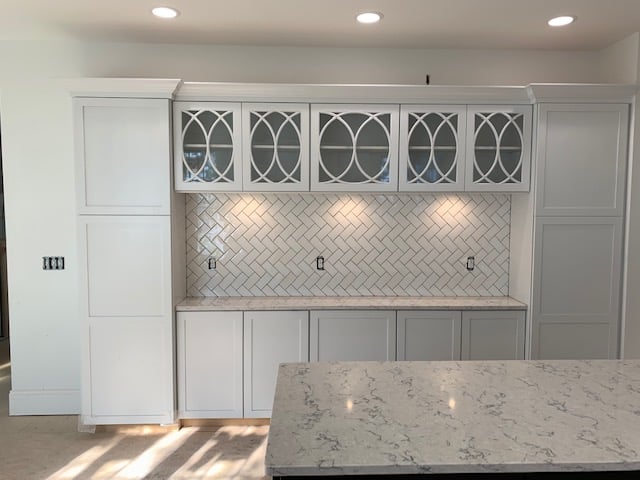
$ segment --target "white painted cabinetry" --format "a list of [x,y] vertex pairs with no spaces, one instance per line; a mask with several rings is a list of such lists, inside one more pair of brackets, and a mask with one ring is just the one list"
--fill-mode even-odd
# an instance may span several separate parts
[[241,418],[243,414],[243,312],[178,312],[177,319],[178,408],[180,418]]
[[467,191],[528,191],[530,180],[531,148],[531,129],[532,107],[527,105],[515,106],[471,106],[467,107],[467,140],[466,153],[469,158],[466,163],[465,183]]
[[309,191],[309,104],[278,104],[268,103],[264,104],[242,103],[242,139],[243,191]]
[[191,102],[174,102],[174,141],[175,187],[177,191],[242,191],[241,118],[241,103]]
[[399,163],[399,191],[463,191],[465,187],[466,110],[466,106],[401,105],[399,142],[400,146]]
[[525,311],[463,311],[462,316],[461,341],[461,360],[495,360],[524,359],[525,343]]
[[592,358],[617,358],[619,344],[624,203],[628,136],[628,106],[624,104],[544,104],[539,106],[537,147],[538,163],[535,210],[533,257],[532,314],[530,342],[531,357],[535,359]]
[[175,421],[174,360],[174,302],[184,296],[184,270],[177,266],[177,258],[184,255],[184,220],[171,217],[172,211],[179,209],[180,200],[172,193],[169,101],[178,82],[166,80],[156,82],[134,79],[107,81],[87,78],[82,94],[73,99],[75,132],[78,218],[80,317],[82,348],[81,421],[90,424],[169,423]]
[[425,361],[440,360],[460,360],[461,351],[461,311],[446,310],[442,311],[397,311],[397,360]]
[[396,360],[396,311],[355,311],[338,310],[334,311],[310,311],[310,361],[373,361]]
[[311,106],[311,191],[397,191],[398,153],[398,127],[399,109],[398,105],[349,105],[345,104],[327,105],[315,105]]
[[270,417],[275,390],[278,367],[280,363],[291,362],[309,362],[309,311],[304,311],[246,311],[244,315],[244,417]]
[[171,168],[169,108],[169,101],[154,99],[90,98],[74,98],[74,117],[78,214],[135,214],[168,215],[170,211],[170,178]]

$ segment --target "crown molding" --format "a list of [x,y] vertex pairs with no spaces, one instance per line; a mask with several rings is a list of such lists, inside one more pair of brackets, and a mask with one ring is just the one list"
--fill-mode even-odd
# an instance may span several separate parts
[[63,80],[67,89],[73,97],[105,97],[114,98],[123,97],[172,99],[182,80],[177,79],[132,78],[131,78],[79,78]]

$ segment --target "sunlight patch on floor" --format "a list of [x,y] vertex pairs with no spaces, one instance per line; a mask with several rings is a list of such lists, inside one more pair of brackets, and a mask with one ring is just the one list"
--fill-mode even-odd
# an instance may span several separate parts
[[91,448],[74,459],[55,473],[48,477],[48,480],[69,479],[75,479],[90,466],[107,452],[113,448],[120,440],[119,438],[115,438],[114,440],[104,445],[99,445]]

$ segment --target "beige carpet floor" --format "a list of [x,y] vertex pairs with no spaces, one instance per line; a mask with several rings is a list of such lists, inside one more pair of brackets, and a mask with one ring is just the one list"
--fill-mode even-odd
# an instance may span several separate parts
[[138,428],[130,432],[117,432],[78,433],[77,416],[44,416],[8,417],[8,395],[10,388],[9,342],[0,339],[0,478],[4,480],[57,479],[224,479],[235,480],[264,479],[264,458],[268,426],[228,426],[217,428],[188,427],[173,431],[144,433]]

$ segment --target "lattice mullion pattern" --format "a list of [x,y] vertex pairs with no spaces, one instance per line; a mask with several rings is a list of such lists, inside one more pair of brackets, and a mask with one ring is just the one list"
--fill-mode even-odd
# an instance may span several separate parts
[[[182,161],[183,167],[183,178],[185,182],[230,183],[234,181],[234,173],[233,168],[235,152],[233,150],[233,112],[202,109],[182,111],[183,119],[182,133],[183,155]],[[205,153],[199,164],[195,168],[189,165],[188,154],[189,148],[197,148],[204,149]],[[223,129],[224,136],[229,138],[228,144],[218,145],[212,144],[212,138],[217,129]],[[188,135],[193,135],[192,130],[196,130],[202,137],[203,143],[189,144],[186,139]],[[230,159],[226,162],[218,159],[217,150],[226,148],[231,151]],[[215,120],[206,126],[203,120],[204,115],[212,115]]]
[[[410,112],[409,116],[413,122],[409,130],[409,148],[407,182],[412,183],[424,183],[435,184],[456,182],[458,165],[458,148],[459,142],[457,125],[459,115],[455,113],[439,113],[435,112],[425,113]],[[454,156],[449,166],[441,165],[442,160],[438,153],[438,149],[442,147],[454,152]],[[445,146],[440,144],[439,139],[448,130],[455,140],[455,145]],[[413,141],[420,133],[426,134],[429,140],[426,145],[419,145]],[[421,153],[415,153],[411,150],[422,147],[428,156],[427,162],[420,166]],[[438,123],[436,128],[432,129],[427,121],[431,119],[437,119]]]
[[[321,119],[320,142],[320,168],[322,183],[371,184],[389,184],[390,157],[389,152],[391,114],[382,112],[324,112],[319,114]],[[360,138],[368,133],[366,129],[378,127],[383,133],[385,141],[385,145],[360,145]],[[327,133],[332,128],[342,129],[342,133],[349,139],[349,144],[339,145],[334,145],[327,141]],[[341,149],[347,152],[349,157],[348,161],[338,164],[328,165],[332,162],[331,153],[332,148]],[[382,157],[382,161],[377,166],[372,164],[366,165],[367,160],[363,159],[363,152],[366,148],[376,152],[378,158]],[[356,129],[345,120],[347,116],[351,118],[357,117],[360,121]],[[373,168],[373,173],[369,172]]]
[[[300,131],[301,117],[301,112],[257,112],[251,112],[251,129],[250,133],[252,140],[252,146],[255,133],[259,127],[264,126],[271,135],[270,144],[271,157],[269,165],[264,168],[259,165],[252,155],[251,159],[251,181],[254,183],[299,183],[301,180],[301,161],[302,157],[300,149],[302,132]],[[280,151],[282,148],[290,148],[298,146],[297,162],[288,168],[286,167],[280,157]],[[285,147],[279,142],[284,131],[288,127],[292,128],[297,137],[297,145],[288,145]],[[275,130],[272,122],[275,117],[280,117],[281,123]],[[274,175],[282,178],[276,181],[273,178]]]
[[[515,183],[520,183],[521,179],[523,160],[523,129],[524,115],[519,113],[490,112],[492,113],[475,113],[476,124],[475,133],[476,157],[474,157],[474,168],[473,179],[474,183],[490,183],[494,184]],[[478,139],[481,133],[485,134],[488,130],[496,143],[492,146],[478,144]],[[478,160],[479,152],[493,152],[493,159],[489,165],[482,165]],[[515,135],[519,141],[519,145],[504,146],[503,141],[506,135]],[[504,154],[518,154],[518,161],[510,166],[505,165]],[[497,121],[504,121],[504,125],[497,127]]]

